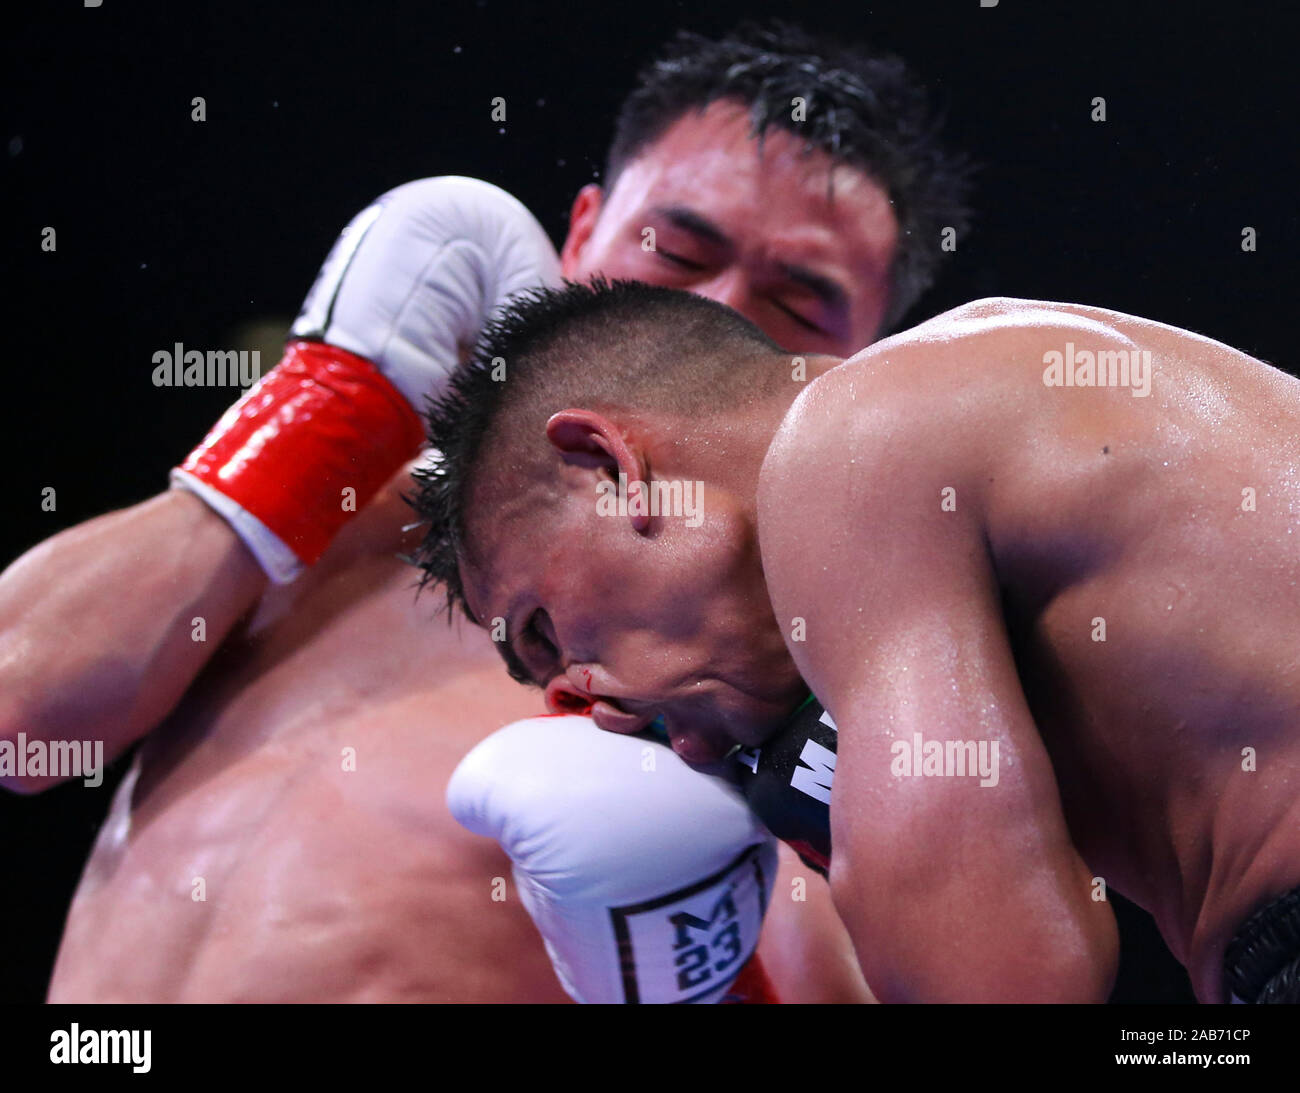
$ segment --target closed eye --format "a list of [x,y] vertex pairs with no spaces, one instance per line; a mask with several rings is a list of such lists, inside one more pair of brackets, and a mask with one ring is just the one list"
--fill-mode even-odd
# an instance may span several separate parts
[[811,332],[822,334],[824,332],[821,328],[811,322],[803,316],[780,301],[774,299],[773,303],[777,308],[788,316],[801,326]]
[[684,269],[697,272],[702,270],[706,267],[701,263],[688,259],[683,256],[668,252],[657,248],[656,253],[672,264]]

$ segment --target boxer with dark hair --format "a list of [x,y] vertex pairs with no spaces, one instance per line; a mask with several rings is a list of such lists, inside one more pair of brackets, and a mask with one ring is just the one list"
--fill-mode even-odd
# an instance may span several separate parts
[[[1300,675],[1297,669],[1300,380],[1201,335],[1099,308],[1008,299],[978,300],[850,357],[811,357],[803,377],[787,353],[712,303],[644,284],[593,285],[536,292],[501,315],[430,415],[429,438],[443,459],[421,474],[420,507],[431,522],[419,559],[473,619],[501,619],[518,666],[558,710],[585,703],[602,729],[635,734],[660,718],[676,752],[695,763],[718,762],[737,745],[761,747],[811,691],[833,719],[839,746],[830,801],[832,890],[868,980],[883,1001],[1105,1000],[1118,954],[1109,885],[1149,908],[1203,1001],[1299,1001]],[[690,515],[652,507],[671,484],[690,485],[697,503]],[[493,384],[486,372],[494,356],[510,360],[511,381]]]
[[[528,210],[495,186],[462,177],[425,180],[394,189],[353,220],[329,256],[295,326],[284,361],[222,419],[158,498],[58,534],[14,563],[0,581],[0,741],[101,739],[110,758],[142,742],[96,844],[71,909],[50,990],[51,1000],[563,1000],[563,994],[521,903],[536,916],[569,996],[597,1000],[718,1000],[749,955],[766,908],[775,985],[787,999],[862,999],[861,975],[841,960],[843,929],[814,885],[805,904],[771,898],[773,842],[730,785],[689,770],[656,741],[616,740],[581,748],[582,718],[551,734],[570,742],[517,779],[503,746],[535,724],[494,729],[538,711],[536,697],[506,681],[488,639],[474,629],[430,626],[433,612],[413,598],[412,570],[399,557],[419,544],[402,497],[420,442],[422,401],[441,389],[492,309],[518,288],[601,272],[686,288],[735,308],[790,351],[844,354],[876,337],[932,273],[941,245],[933,224],[964,225],[960,163],[938,151],[918,90],[897,62],[816,42],[790,29],[748,28],[720,40],[682,39],[623,114],[610,179],[580,191],[559,261]],[[778,96],[797,86],[805,102],[799,123],[778,118]],[[446,788],[457,819],[508,844],[515,867],[494,845],[459,826],[443,800]],[[51,780],[0,772],[11,789],[39,791]],[[531,848],[563,868],[532,873]],[[647,800],[681,827],[646,817]],[[528,832],[524,847],[509,845],[504,829]],[[702,927],[664,931],[677,914]],[[745,898],[723,900],[734,880]]]
[[[889,294],[883,329],[892,329],[935,279],[942,253],[933,244],[946,227],[962,234],[969,220],[964,201],[969,164],[942,142],[936,117],[926,94],[900,59],[811,35],[780,21],[767,26],[749,23],[716,40],[682,31],[659,58],[639,74],[637,85],[621,107],[606,162],[605,187],[613,189],[624,168],[638,159],[682,119],[701,115],[716,103],[740,105],[748,113],[751,134],[761,142],[770,131],[793,135],[805,148],[830,154],[836,163],[858,168],[875,180],[888,195],[897,227],[897,247],[888,268]],[[687,208],[679,219],[685,232],[695,226]]]

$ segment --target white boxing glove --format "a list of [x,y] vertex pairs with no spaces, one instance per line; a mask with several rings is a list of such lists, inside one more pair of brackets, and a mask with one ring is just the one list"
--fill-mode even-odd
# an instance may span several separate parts
[[490,314],[510,296],[533,287],[560,283],[560,262],[544,230],[525,206],[505,190],[479,179],[444,175],[408,183],[386,193],[351,220],[328,255],[291,330],[291,337],[334,344],[374,363],[418,411],[427,395],[438,393],[458,363],[460,352],[473,344]]
[[726,780],[692,770],[667,747],[645,737],[601,732],[587,716],[536,717],[507,726],[480,743],[460,764],[449,783],[447,798],[452,815],[468,830],[495,838],[510,857],[520,897],[541,933],[562,986],[576,1001],[591,1003],[718,1002],[755,950],[777,870],[777,844],[748,808],[738,790]]
[[349,223],[329,254],[294,325],[284,358],[226,413],[202,443],[172,475],[173,485],[194,491],[229,522],[275,582],[285,582],[319,557],[345,521],[419,449],[424,433],[421,413],[429,396],[437,396],[492,312],[515,292],[560,281],[559,261],[543,229],[520,202],[496,186],[476,179],[448,176],[411,182],[386,193]]

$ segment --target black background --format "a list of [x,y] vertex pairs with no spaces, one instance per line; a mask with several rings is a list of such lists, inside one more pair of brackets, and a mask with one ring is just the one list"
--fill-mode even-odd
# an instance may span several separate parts
[[[0,135],[6,357],[0,415],[4,562],[54,531],[152,494],[232,397],[227,390],[154,388],[151,355],[174,344],[221,349],[247,319],[291,317],[338,229],[376,194],[411,178],[448,172],[483,177],[518,194],[560,242],[573,193],[598,176],[614,113],[637,68],[678,26],[717,33],[745,15],[796,16],[806,27],[884,46],[908,58],[947,109],[951,139],[981,161],[975,225],[913,321],[979,295],[1003,294],[1078,301],[1134,312],[1205,333],[1290,369],[1296,245],[1296,28],[1269,3],[1080,3],[901,0],[794,8],[775,3],[509,4],[494,0],[293,4],[105,1],[97,10],[61,0],[36,13],[6,14]],[[74,784],[34,799],[0,798],[0,998],[41,999],[69,897],[111,791]],[[1152,1001],[1184,996],[1185,985],[1145,933],[1132,933],[1119,994]],[[489,117],[495,95],[508,101],[506,132]],[[1108,121],[1090,121],[1092,97],[1106,97]],[[1258,252],[1241,251],[1242,227],[1258,230]],[[43,487],[57,488],[57,512],[40,511]],[[191,98],[206,98],[207,122],[191,121]],[[57,229],[57,252],[41,252],[43,227]]]

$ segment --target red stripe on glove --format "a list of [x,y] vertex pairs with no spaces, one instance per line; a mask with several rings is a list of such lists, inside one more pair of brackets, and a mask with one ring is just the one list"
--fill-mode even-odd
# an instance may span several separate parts
[[314,563],[354,512],[345,510],[343,489],[355,489],[355,511],[359,511],[386,481],[417,452],[423,440],[423,423],[405,398],[371,362],[339,348],[318,342],[295,341],[288,343],[284,357],[223,416],[180,468],[232,499],[265,524],[305,565]]

